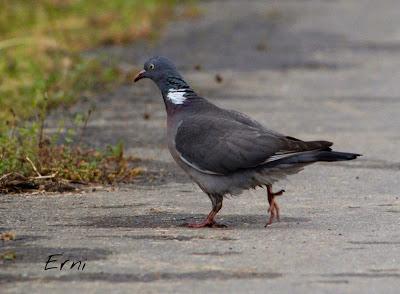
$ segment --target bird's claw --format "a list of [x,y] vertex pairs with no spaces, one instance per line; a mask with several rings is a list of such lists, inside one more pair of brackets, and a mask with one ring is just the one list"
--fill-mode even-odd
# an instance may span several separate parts
[[215,223],[210,227],[215,228],[227,228],[228,226],[224,224],[220,223]]
[[270,194],[274,197],[275,196],[280,196],[286,191],[283,189],[277,192],[272,193]]
[[197,223],[193,223],[187,224],[187,227],[192,228],[225,228],[228,226],[224,224],[216,223],[215,221],[209,222],[211,221],[203,221],[205,222]]

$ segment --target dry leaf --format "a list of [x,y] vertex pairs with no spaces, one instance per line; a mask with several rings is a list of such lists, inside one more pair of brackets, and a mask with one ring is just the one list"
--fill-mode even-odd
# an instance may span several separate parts
[[15,240],[16,235],[14,234],[16,233],[10,232],[3,232],[5,233],[1,233],[0,236],[0,240],[6,241]]

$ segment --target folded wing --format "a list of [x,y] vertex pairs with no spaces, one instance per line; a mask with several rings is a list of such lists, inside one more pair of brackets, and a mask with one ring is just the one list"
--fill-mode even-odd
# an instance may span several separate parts
[[239,170],[258,166],[267,162],[280,159],[283,157],[306,151],[329,149],[332,143],[324,141],[318,141],[306,142],[295,138],[282,135],[268,130],[257,124],[246,123],[242,117],[236,120],[237,114],[232,117],[226,116],[222,117],[210,116],[193,116],[188,118],[183,121],[178,128],[175,140],[176,148],[183,161],[200,171],[205,173],[225,175]]

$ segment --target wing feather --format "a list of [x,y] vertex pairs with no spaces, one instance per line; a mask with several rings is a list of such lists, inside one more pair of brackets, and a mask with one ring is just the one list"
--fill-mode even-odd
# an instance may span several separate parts
[[248,122],[246,116],[236,112],[231,115],[218,116],[216,115],[202,115],[190,116],[184,119],[178,128],[175,138],[175,146],[182,160],[194,168],[204,173],[225,175],[243,169],[254,167],[295,153],[328,148],[333,144],[325,141],[315,141],[307,142],[291,137],[285,136],[269,130],[252,120]]

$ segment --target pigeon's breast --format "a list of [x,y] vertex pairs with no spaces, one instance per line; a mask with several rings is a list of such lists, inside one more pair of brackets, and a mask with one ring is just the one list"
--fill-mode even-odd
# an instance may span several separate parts
[[167,145],[171,155],[178,165],[186,171],[185,164],[181,159],[176,149],[175,142],[175,140],[176,134],[180,124],[182,123],[182,120],[172,117],[169,116],[167,120]]

